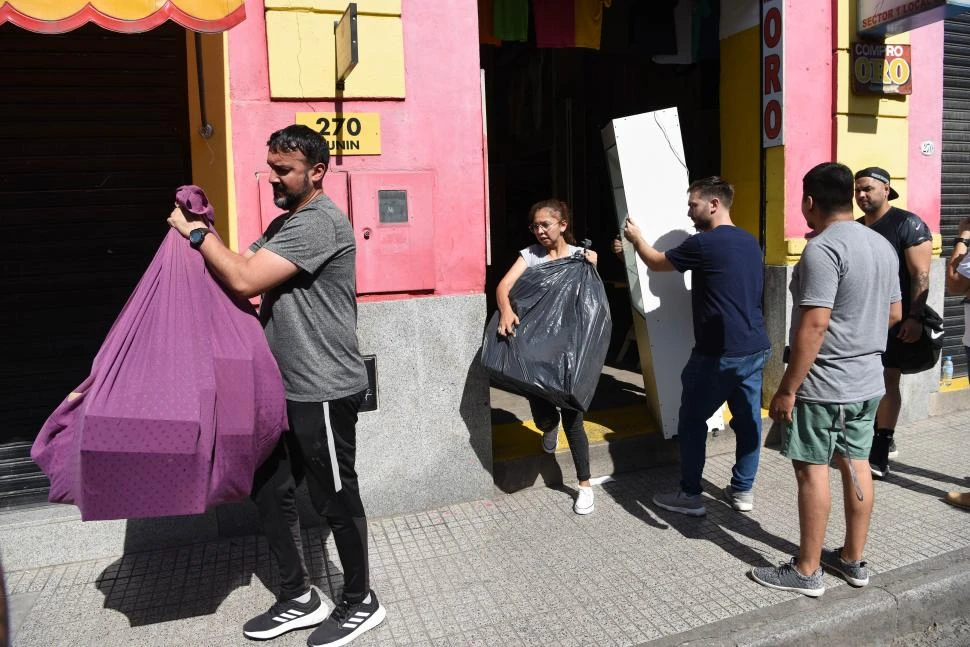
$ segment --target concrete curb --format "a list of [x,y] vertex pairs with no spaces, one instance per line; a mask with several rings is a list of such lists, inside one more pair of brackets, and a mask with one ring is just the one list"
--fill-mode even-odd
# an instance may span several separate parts
[[638,647],[690,647],[703,645],[713,647],[764,647],[784,645],[814,646],[851,644],[890,645],[895,638],[924,630],[934,622],[943,622],[965,616],[970,600],[970,548],[964,548],[882,574],[875,574],[871,585],[858,590],[845,585],[829,590],[819,599],[801,598],[713,623],[682,633],[643,643]]

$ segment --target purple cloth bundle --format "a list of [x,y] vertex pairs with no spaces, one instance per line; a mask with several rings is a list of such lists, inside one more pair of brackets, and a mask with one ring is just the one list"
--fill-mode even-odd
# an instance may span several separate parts
[[[268,457],[286,426],[285,399],[281,376],[251,305],[233,300],[206,268],[201,255],[175,230],[170,231],[111,329],[93,362],[91,375],[49,416],[32,448],[31,455],[51,480],[49,501],[77,504],[84,520],[117,519],[200,513],[217,504],[244,499],[249,495],[255,470]],[[176,203],[204,219],[211,227],[214,211],[200,188],[186,185],[177,190]]]

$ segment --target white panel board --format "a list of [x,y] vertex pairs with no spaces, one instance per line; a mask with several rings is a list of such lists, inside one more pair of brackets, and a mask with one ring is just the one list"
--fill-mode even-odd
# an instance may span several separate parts
[[[632,216],[649,242],[662,252],[675,247],[693,233],[692,223],[687,216],[687,191],[689,182],[676,107],[613,120],[602,132],[614,196],[618,225],[621,230],[628,215]],[[657,415],[665,437],[669,438],[676,434],[681,392],[680,374],[694,344],[690,294],[690,273],[650,271],[636,253],[632,245],[624,239],[624,253],[632,306],[643,318],[644,330],[638,329],[637,339],[648,400],[660,408]],[[723,416],[719,410],[709,421],[709,429],[723,428]]]

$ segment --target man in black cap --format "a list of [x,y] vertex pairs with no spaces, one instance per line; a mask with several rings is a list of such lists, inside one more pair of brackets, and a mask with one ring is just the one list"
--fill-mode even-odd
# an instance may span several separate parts
[[[928,227],[916,214],[890,205],[889,201],[896,199],[899,195],[890,185],[890,174],[880,167],[868,167],[855,173],[855,199],[864,216],[860,221],[885,237],[898,253],[900,286],[904,320],[890,331],[890,335],[896,335],[901,342],[910,343],[918,341],[922,333],[922,321],[928,295],[930,263],[932,254],[932,234]],[[886,393],[879,406],[876,416],[876,430],[869,459],[871,472],[877,477],[882,477],[889,473],[889,458],[897,456],[893,436],[901,406],[900,379],[902,370],[887,353],[883,358]]]

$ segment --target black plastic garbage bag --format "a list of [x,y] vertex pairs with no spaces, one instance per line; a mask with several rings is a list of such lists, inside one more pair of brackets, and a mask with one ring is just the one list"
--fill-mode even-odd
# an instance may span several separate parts
[[579,254],[541,264],[526,270],[513,286],[509,295],[512,306],[520,321],[514,336],[502,337],[497,332],[500,315],[497,311],[486,326],[481,360],[495,384],[523,395],[538,395],[558,406],[585,412],[591,401],[605,361],[612,330],[611,318],[603,284],[594,267]]
[[939,360],[943,343],[943,318],[933,309],[927,305],[924,309],[924,314],[922,320],[922,334],[916,342],[906,343],[899,340],[897,336],[903,322],[896,323],[890,330],[888,342],[884,357],[888,365],[898,367],[902,374],[914,374],[933,368]]

